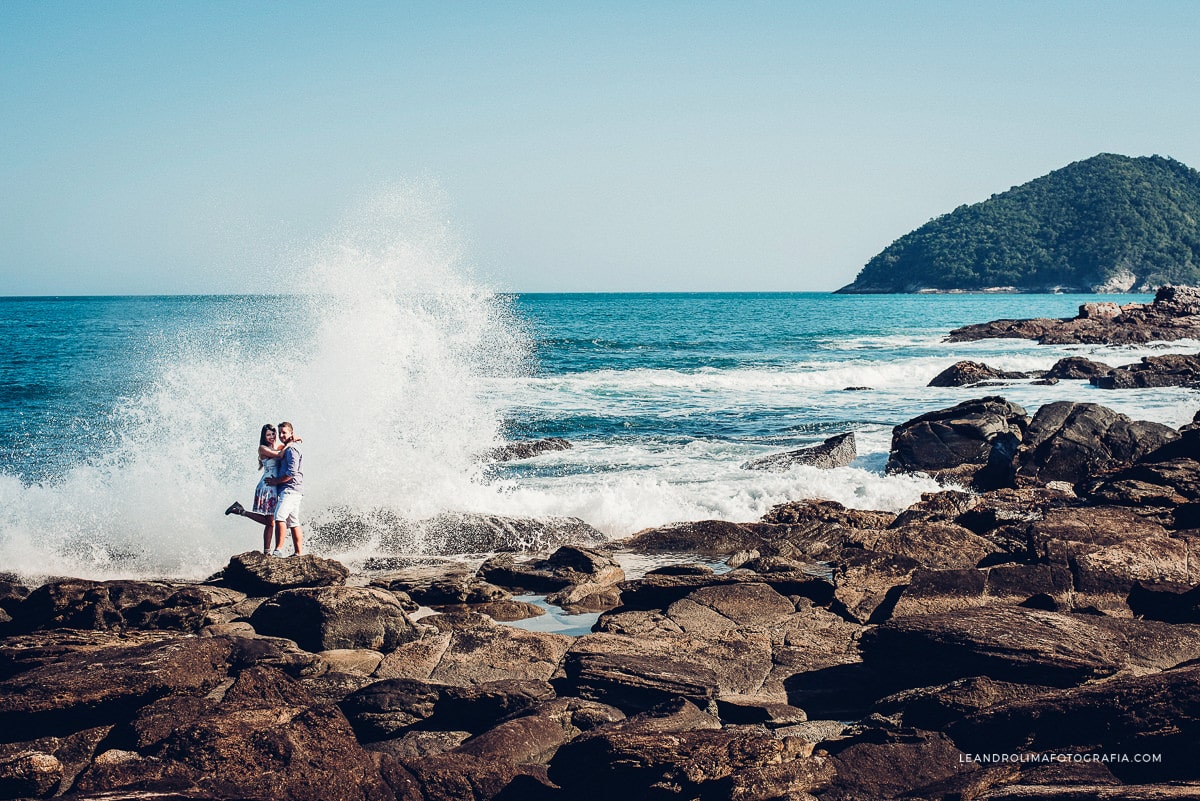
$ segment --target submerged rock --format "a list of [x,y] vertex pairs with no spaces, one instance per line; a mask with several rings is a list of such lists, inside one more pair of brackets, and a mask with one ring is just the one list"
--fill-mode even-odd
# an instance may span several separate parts
[[562,438],[552,437],[534,441],[513,442],[492,450],[486,454],[486,458],[498,462],[526,459],[548,452],[560,451],[572,448],[572,443]]
[[956,387],[967,386],[987,381],[1022,379],[1030,378],[1029,374],[1023,372],[1003,371],[991,367],[982,363],[964,360],[956,363],[933,378],[926,386],[933,387]]

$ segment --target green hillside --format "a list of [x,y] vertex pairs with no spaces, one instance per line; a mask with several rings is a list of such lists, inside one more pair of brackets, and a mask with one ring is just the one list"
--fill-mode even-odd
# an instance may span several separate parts
[[867,263],[853,283],[841,289],[839,293],[901,293],[925,290],[982,290],[1009,286],[1020,291],[1142,291],[1168,283],[1200,285],[1200,173],[1175,160],[1158,156],[1134,158],[1111,154],[1102,154],[1067,166],[977,204],[957,208],[898,239]]

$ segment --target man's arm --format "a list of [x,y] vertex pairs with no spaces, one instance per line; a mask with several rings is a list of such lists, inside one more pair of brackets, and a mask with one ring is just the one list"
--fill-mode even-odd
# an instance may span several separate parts
[[281,463],[281,475],[273,479],[266,479],[265,483],[272,486],[281,486],[295,480],[293,474],[295,462],[295,453],[290,447],[284,450]]

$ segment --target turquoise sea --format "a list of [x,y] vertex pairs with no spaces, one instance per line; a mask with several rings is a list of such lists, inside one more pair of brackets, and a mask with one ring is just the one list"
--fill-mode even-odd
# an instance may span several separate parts
[[[231,499],[248,499],[257,478],[254,447],[261,423],[291,420],[305,440],[307,517],[315,525],[352,513],[380,525],[452,511],[581,518],[615,538],[652,525],[687,519],[751,520],[784,500],[817,496],[860,507],[901,509],[935,486],[925,478],[882,475],[893,426],[916,415],[983,394],[980,390],[926,388],[929,379],[956,360],[973,359],[1007,370],[1045,369],[1067,354],[1123,365],[1155,352],[1196,352],[1198,342],[1139,347],[1046,347],[1013,339],[951,345],[942,340],[953,326],[1003,317],[1069,316],[1095,296],[965,295],[843,296],[819,293],[737,294],[497,294],[461,278],[444,279],[413,290],[398,282],[327,282],[319,292],[290,296],[1,298],[0,314],[0,565],[22,574],[201,576],[256,542],[257,528],[220,514]],[[1200,407],[1200,392],[1178,389],[1107,392],[1076,381],[1047,387],[1017,382],[991,390],[1030,409],[1058,399],[1097,401],[1139,418],[1181,425]],[[782,474],[745,471],[739,465],[752,456],[810,445],[842,431],[855,431],[861,455],[852,466],[831,471],[798,467]],[[575,448],[519,462],[490,465],[478,455],[501,442],[552,436],[569,439]],[[370,544],[351,553],[329,554],[352,561],[374,555]],[[1144,296],[1118,296],[1117,302],[1145,301]]]

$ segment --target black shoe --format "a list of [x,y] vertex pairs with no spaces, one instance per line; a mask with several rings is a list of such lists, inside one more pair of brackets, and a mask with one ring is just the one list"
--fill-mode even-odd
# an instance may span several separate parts
[[244,511],[244,507],[240,503],[235,501],[225,511],[225,515],[236,514],[241,515]]

